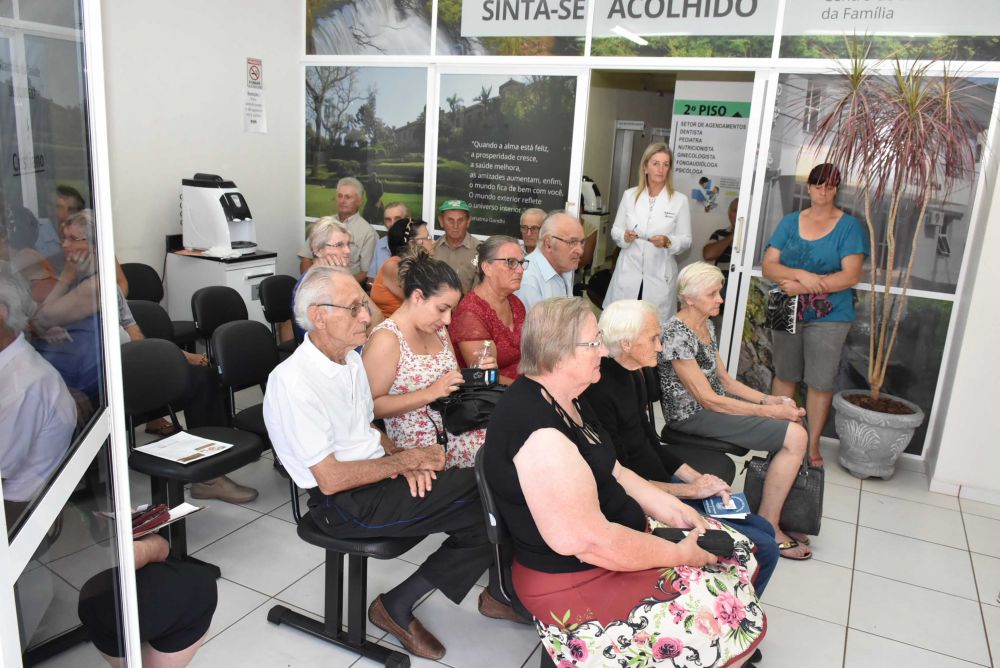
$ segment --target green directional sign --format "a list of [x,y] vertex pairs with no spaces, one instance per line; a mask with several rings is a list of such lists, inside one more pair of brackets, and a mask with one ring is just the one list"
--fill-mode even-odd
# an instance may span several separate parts
[[750,113],[750,102],[744,102],[675,99],[673,113],[682,116],[702,116],[747,118]]

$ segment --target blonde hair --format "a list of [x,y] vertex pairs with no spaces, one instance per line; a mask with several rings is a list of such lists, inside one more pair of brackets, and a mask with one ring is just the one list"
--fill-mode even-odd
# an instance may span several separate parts
[[683,268],[678,275],[677,296],[679,304],[683,306],[685,297],[692,297],[703,296],[716,285],[721,286],[724,282],[724,277],[720,269],[716,265],[701,261],[697,261]]
[[659,316],[656,307],[647,302],[639,300],[620,300],[614,302],[604,309],[599,321],[599,328],[602,333],[604,344],[608,348],[610,357],[618,357],[623,351],[621,344],[626,341],[632,342],[637,338],[645,323],[646,318],[650,316],[658,322]]
[[585,317],[593,313],[583,299],[576,297],[559,297],[544,300],[535,304],[527,313],[521,335],[521,356],[519,364],[519,372],[523,375],[538,375],[552,371],[560,361],[574,353],[580,327]]
[[674,161],[671,149],[663,142],[655,142],[646,147],[643,153],[638,170],[638,184],[635,195],[635,200],[637,203],[641,193],[647,188],[646,171],[647,165],[654,154],[661,153],[666,153],[670,160],[670,167],[667,174],[665,186],[669,196],[673,196],[674,190],[672,182]]

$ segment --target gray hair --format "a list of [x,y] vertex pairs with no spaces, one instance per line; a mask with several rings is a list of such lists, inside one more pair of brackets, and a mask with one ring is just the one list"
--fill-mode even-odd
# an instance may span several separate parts
[[536,303],[527,314],[522,330],[521,341],[521,358],[519,364],[519,372],[523,375],[536,375],[551,372],[560,361],[572,355],[575,351],[580,328],[586,316],[593,313],[583,298],[571,297],[560,297],[547,299]]
[[475,284],[481,283],[485,278],[483,266],[486,262],[496,259],[499,249],[503,246],[509,244],[513,244],[520,248],[520,245],[516,239],[506,235],[495,235],[486,239],[479,244],[476,249],[477,255],[475,260],[477,269]]
[[553,228],[557,223],[557,217],[564,215],[574,218],[564,210],[560,209],[558,210],[554,210],[548,213],[539,231],[539,240],[543,242],[545,238],[553,233]]
[[724,282],[724,276],[719,268],[713,264],[702,261],[697,261],[683,268],[678,275],[677,296],[679,304],[683,307],[685,298],[689,297],[693,298],[705,295],[716,286],[721,286]]
[[406,204],[401,201],[394,201],[384,205],[383,211],[387,211],[393,208],[402,208],[404,213],[403,212],[403,217],[405,218],[410,216],[409,208]]
[[604,309],[599,321],[599,328],[602,333],[604,344],[608,348],[610,357],[617,357],[623,353],[622,343],[635,341],[643,327],[647,317],[651,317],[658,322],[659,316],[656,307],[647,302],[639,300],[620,300],[614,302]]
[[337,191],[346,186],[353,188],[358,196],[361,197],[365,191],[361,182],[357,179],[353,177],[343,177],[337,181]]
[[62,226],[62,229],[73,225],[81,227],[84,231],[84,237],[92,249],[95,245],[94,234],[95,227],[93,210],[89,209],[84,209],[71,215]]
[[547,214],[544,210],[536,207],[535,207],[524,210],[521,214],[519,223],[524,224],[524,218],[529,215],[540,215],[544,218]]
[[296,323],[304,330],[310,333],[314,328],[314,324],[309,317],[308,311],[311,306],[326,302],[329,297],[329,287],[337,274],[353,277],[347,268],[314,265],[304,275],[294,295],[293,308]]
[[35,310],[35,303],[26,284],[15,274],[4,266],[0,271],[0,306],[5,307],[4,325],[18,335],[26,329],[29,320]]
[[347,227],[333,216],[325,216],[315,222],[311,231],[308,242],[311,252],[315,256],[321,251],[323,247],[329,240],[334,232],[340,232],[346,234],[350,240],[351,235]]

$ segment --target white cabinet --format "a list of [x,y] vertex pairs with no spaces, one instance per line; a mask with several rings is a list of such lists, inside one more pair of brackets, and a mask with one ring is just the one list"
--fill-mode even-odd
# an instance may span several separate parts
[[213,285],[225,285],[238,291],[246,304],[250,319],[266,324],[259,296],[259,284],[266,278],[275,274],[277,253],[257,250],[255,253],[232,259],[221,259],[189,254],[185,252],[172,252],[167,254],[166,277],[166,291],[167,309],[171,318],[175,320],[192,320],[191,297],[200,288]]

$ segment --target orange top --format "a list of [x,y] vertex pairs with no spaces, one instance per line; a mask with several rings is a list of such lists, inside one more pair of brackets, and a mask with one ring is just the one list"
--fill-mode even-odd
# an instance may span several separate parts
[[384,274],[386,262],[380,269],[372,285],[370,295],[371,301],[375,303],[381,310],[385,318],[389,318],[402,304],[402,300],[400,299],[387,288],[384,281]]

